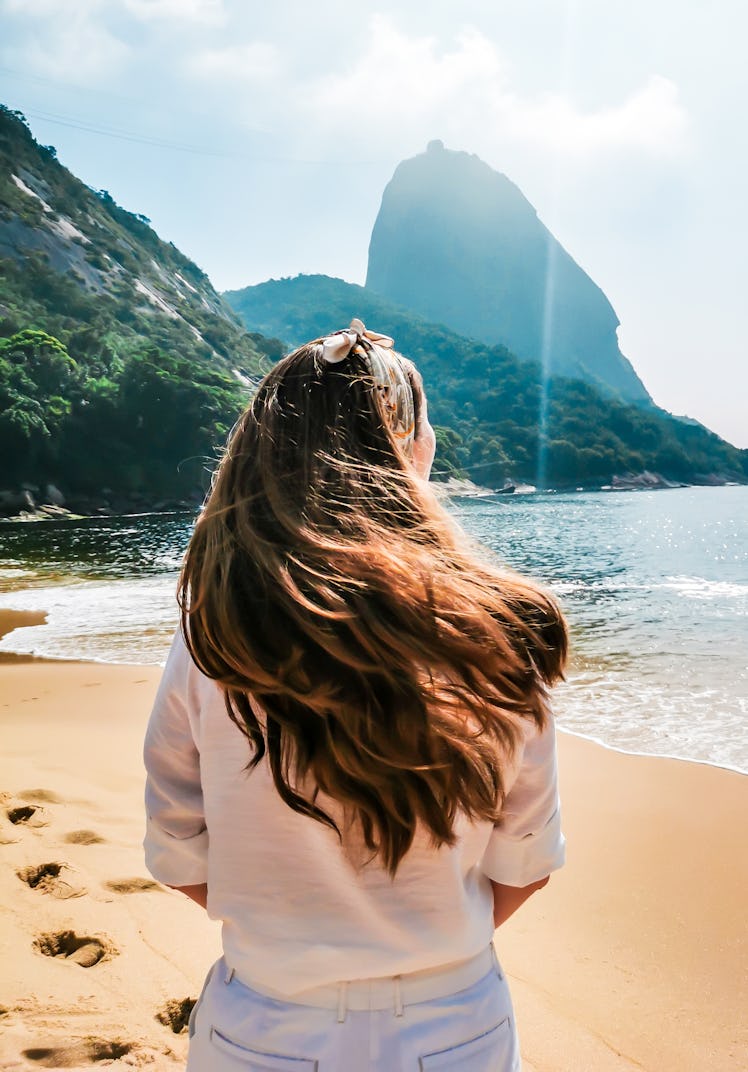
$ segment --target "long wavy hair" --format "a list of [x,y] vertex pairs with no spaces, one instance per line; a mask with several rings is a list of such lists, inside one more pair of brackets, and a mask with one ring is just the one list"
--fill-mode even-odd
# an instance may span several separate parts
[[[195,664],[223,688],[229,716],[250,741],[250,769],[266,755],[278,794],[290,808],[341,831],[337,823],[318,803],[319,791],[337,802],[359,827],[368,850],[394,875],[420,824],[435,846],[454,844],[458,812],[474,820],[498,820],[504,797],[503,772],[515,749],[523,718],[545,725],[547,687],[562,675],[568,643],[563,615],[549,592],[491,562],[486,552],[470,542],[413,468],[393,430],[361,347],[333,366],[323,361],[320,339],[289,354],[268,373],[232,433],[186,555],[178,587],[184,636]],[[418,373],[406,362],[417,417],[424,404]]]

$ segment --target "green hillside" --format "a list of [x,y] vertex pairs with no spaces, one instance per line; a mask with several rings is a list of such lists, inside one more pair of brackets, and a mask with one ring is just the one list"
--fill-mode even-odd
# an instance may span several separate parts
[[60,164],[53,149],[36,143],[22,115],[0,108],[0,489],[52,482],[69,495],[100,495],[101,488],[111,488],[113,497],[180,497],[197,490],[221,440],[246,399],[248,387],[280,352],[278,344],[247,331],[201,270],[172,244],[161,240],[144,217],[125,211],[104,191],[92,191]]
[[393,335],[397,347],[416,362],[424,375],[432,421],[437,427],[438,451],[435,470],[468,476],[477,483],[499,488],[508,480],[557,487],[584,485],[594,487],[609,483],[617,476],[653,471],[675,482],[745,481],[748,474],[748,451],[740,451],[695,422],[684,422],[659,409],[623,403],[580,380],[552,376],[543,393],[539,365],[519,360],[503,347],[473,342],[411,314],[364,288],[325,276],[300,276],[225,293],[225,297],[248,324],[293,346],[346,325],[357,315],[373,329]]

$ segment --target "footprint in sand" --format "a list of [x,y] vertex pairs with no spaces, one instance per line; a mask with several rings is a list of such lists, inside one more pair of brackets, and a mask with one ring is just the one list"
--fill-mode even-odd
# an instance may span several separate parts
[[55,933],[51,932],[39,935],[33,943],[35,949],[43,955],[57,959],[64,959],[85,968],[89,968],[116,955],[118,951],[110,940],[101,936],[80,936],[69,930]]
[[22,1056],[42,1067],[53,1068],[73,1068],[83,1065],[115,1060],[124,1057],[133,1052],[135,1048],[132,1043],[90,1037],[63,1045],[55,1045],[47,1047],[33,1047],[22,1051]]
[[112,880],[102,883],[106,889],[116,893],[125,894],[130,894],[140,892],[163,891],[163,887],[157,882],[151,879],[137,877],[118,880]]
[[46,803],[53,804],[59,804],[64,803],[63,799],[57,794],[50,790],[42,788],[21,791],[16,795],[22,800],[36,804],[42,804]]
[[190,1016],[197,999],[189,998],[182,999],[171,999],[157,1012],[155,1018],[158,1022],[171,1029],[173,1033],[178,1034],[186,1030],[188,1026]]
[[47,821],[44,809],[38,806],[31,804],[27,804],[7,808],[6,815],[9,821],[14,825],[25,825],[36,827],[46,825]]
[[86,893],[85,888],[74,886],[59,876],[63,870],[68,870],[67,865],[61,863],[54,862],[37,865],[32,865],[16,871],[17,876],[29,887],[42,893],[46,893],[60,899],[67,899],[81,896]]
[[72,831],[64,836],[63,841],[69,844],[92,845],[105,843],[105,839],[94,831],[84,829]]

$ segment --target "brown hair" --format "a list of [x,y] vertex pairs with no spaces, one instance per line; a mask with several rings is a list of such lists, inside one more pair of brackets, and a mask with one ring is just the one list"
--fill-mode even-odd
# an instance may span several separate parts
[[[251,768],[266,754],[277,790],[289,807],[340,830],[303,785],[307,779],[359,822],[366,846],[394,874],[421,823],[436,845],[453,844],[456,814],[495,822],[503,802],[502,766],[514,750],[522,717],[545,724],[545,687],[562,675],[567,645],[566,625],[553,597],[533,583],[496,566],[468,540],[413,469],[393,433],[361,349],[334,366],[323,362],[320,341],[303,346],[279,362],[266,376],[232,433],[186,555],[179,590],[184,636],[196,665],[224,689],[228,714],[251,742]],[[410,362],[405,363],[418,415],[421,381]]]

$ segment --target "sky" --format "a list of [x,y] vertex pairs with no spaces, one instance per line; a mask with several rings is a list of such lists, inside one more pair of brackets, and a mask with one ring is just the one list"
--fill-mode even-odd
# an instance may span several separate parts
[[743,320],[748,269],[748,122],[747,6],[740,0],[491,0],[371,2],[219,0],[0,0],[0,102],[24,112],[38,141],[56,146],[60,160],[90,186],[108,190],[124,208],[149,216],[157,232],[201,265],[219,290],[315,271],[364,283],[369,239],[383,190],[400,160],[422,152],[431,138],[476,154],[517,184],[561,243],[608,296],[621,322],[619,342],[659,406],[695,418],[738,446],[748,447],[748,350]]

